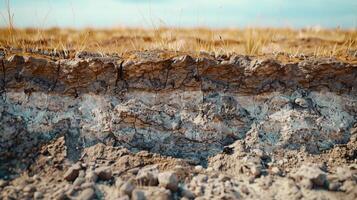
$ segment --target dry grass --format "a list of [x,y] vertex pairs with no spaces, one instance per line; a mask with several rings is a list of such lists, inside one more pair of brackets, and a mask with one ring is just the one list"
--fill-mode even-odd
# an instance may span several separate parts
[[118,53],[120,54],[132,51],[149,50],[155,49],[195,53],[204,51],[209,53],[218,54],[230,54],[234,53],[252,55],[275,54],[283,53],[291,55],[301,55],[345,57],[349,55],[351,51],[356,51],[357,47],[357,31],[353,30],[341,30],[337,29],[331,30],[301,29],[302,30],[282,29],[212,29],[200,28],[190,29],[158,28],[151,29],[121,28],[107,30],[91,29],[78,30],[70,29],[60,29],[56,28],[48,29],[15,29],[10,23],[9,27],[0,29],[0,45],[3,47],[12,47],[24,49],[34,48],[33,49],[81,50],[96,51],[102,53]]
[[84,51],[82,50],[104,53],[115,53],[122,54],[133,51],[154,50],[164,50],[186,52],[195,54],[205,52],[211,54],[229,55],[233,53],[237,54],[256,55],[277,55],[282,54],[292,56],[322,56],[351,58],[355,60],[357,48],[357,29],[350,30],[332,29],[328,30],[315,28],[295,30],[291,29],[256,28],[240,29],[209,29],[205,28],[183,29],[159,27],[153,23],[152,29],[124,28],[108,29],[104,30],[100,29],[85,29],[81,30],[53,28],[49,29],[36,28],[28,29],[16,29],[14,25],[14,17],[9,0],[5,0],[6,9],[6,13],[0,13],[6,25],[6,28],[0,28],[0,47],[5,48],[17,48],[22,50],[33,49],[67,50]]

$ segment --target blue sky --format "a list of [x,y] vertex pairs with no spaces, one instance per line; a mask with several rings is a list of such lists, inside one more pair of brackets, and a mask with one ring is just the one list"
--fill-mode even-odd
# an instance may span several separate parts
[[[357,28],[357,0],[261,0],[10,0],[11,7],[13,11],[15,24],[18,27],[38,27],[42,28],[51,27],[68,27],[81,28],[86,27],[103,28],[120,26],[143,27],[151,28],[159,26],[193,27],[200,26],[204,26],[216,28],[227,27],[287,27],[298,28],[312,26],[320,26],[330,28],[339,26],[343,28]],[[2,15],[6,15],[4,0],[0,0],[0,11]],[[6,25],[1,15],[0,22],[1,27]]]

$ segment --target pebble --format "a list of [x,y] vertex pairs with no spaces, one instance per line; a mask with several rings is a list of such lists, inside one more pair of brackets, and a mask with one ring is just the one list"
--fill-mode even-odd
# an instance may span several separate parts
[[342,185],[343,184],[337,181],[333,181],[335,182],[330,182],[329,185],[328,189],[331,191],[338,191],[339,189]]
[[281,173],[280,169],[277,167],[272,167],[271,170],[271,174],[276,175],[280,175]]
[[135,189],[132,193],[132,200],[145,200],[149,199],[162,200],[170,200],[171,198],[171,194],[170,190],[162,189],[164,188],[154,187],[148,187],[150,188],[140,189]]
[[81,186],[81,184],[85,182],[85,179],[82,177],[77,177],[75,181],[73,182],[73,186],[76,186],[74,187],[79,186],[77,187]]
[[204,174],[200,174],[196,176],[192,179],[195,181],[199,183],[202,183],[207,182],[208,178],[208,176]]
[[207,170],[207,172],[213,172],[214,171],[213,167],[209,167],[205,170]]
[[27,192],[30,193],[36,191],[36,190],[35,186],[31,185],[27,185],[23,188],[23,192]]
[[355,191],[356,187],[356,184],[354,180],[346,180],[340,188],[341,191],[352,192],[350,191]]
[[111,179],[112,175],[112,171],[111,171],[110,167],[100,167],[96,169],[95,168],[95,173],[97,174],[99,179],[104,180],[104,181],[107,180]]
[[8,185],[8,182],[4,180],[0,179],[0,187],[4,187]]
[[52,199],[60,200],[64,200],[68,199],[64,189],[61,189],[55,193],[53,198]]
[[294,101],[296,104],[304,108],[307,108],[308,106],[308,102],[303,98],[296,98]]
[[146,197],[144,191],[140,190],[134,190],[132,193],[132,200],[146,200]]
[[265,156],[264,151],[260,149],[253,149],[252,152],[259,157],[262,158]]
[[204,193],[204,188],[201,186],[197,187],[196,188],[194,191],[194,194],[197,196],[202,196]]
[[125,195],[123,196],[117,199],[120,200],[130,200],[130,197],[127,195]]
[[128,170],[128,173],[130,173],[134,175],[137,175],[140,169],[141,168],[136,167],[138,168],[135,168]]
[[136,178],[137,182],[142,185],[145,186],[157,186],[158,184],[158,179],[156,173],[148,172],[150,171],[146,171],[139,173]]
[[178,178],[174,172],[162,172],[164,173],[159,173],[158,177],[159,185],[168,189],[172,191],[177,191],[178,187],[178,182],[179,184]]
[[135,187],[132,183],[128,182],[125,182],[125,183],[121,185],[120,190],[120,192],[129,196],[131,196],[132,192],[135,188]]
[[254,165],[256,166],[252,166],[250,169],[251,172],[253,176],[258,177],[261,173],[261,167]]
[[201,165],[197,165],[197,167],[196,165],[194,169],[197,171],[202,171],[204,169]]
[[219,174],[218,176],[218,180],[222,182],[229,180],[230,180],[230,177],[227,176],[223,174]]
[[119,188],[125,183],[120,177],[117,177],[115,180],[115,186]]
[[64,178],[68,181],[73,181],[78,177],[80,169],[81,169],[81,166],[78,164],[76,164],[72,166],[66,171],[66,173],[64,174]]
[[181,195],[182,193],[182,196],[187,198],[188,199],[194,199],[195,198],[195,194],[191,191],[187,189],[183,189]]
[[44,196],[42,192],[37,191],[37,192],[34,193],[34,198],[35,200],[42,199]]
[[78,176],[79,177],[80,177],[84,178],[85,176],[85,171],[84,170],[80,170]]
[[90,172],[87,172],[85,176],[85,180],[89,182],[96,182],[98,178],[97,174],[93,171],[88,171]]
[[308,179],[304,179],[300,181],[300,185],[305,188],[308,189],[312,189],[313,187],[313,183]]
[[81,183],[81,188],[84,189],[88,188],[92,188],[96,185],[92,182],[86,182],[82,184]]
[[35,175],[32,177],[33,179],[38,181],[42,179],[41,178],[40,176],[36,174],[37,175]]
[[[315,185],[316,186],[324,186],[327,181],[327,177],[326,173],[316,166],[312,165],[303,165],[291,176],[296,180],[301,180],[300,182],[307,188],[311,188]],[[311,183],[311,187],[310,185]]]
[[240,191],[244,194],[248,195],[250,193],[248,187],[244,185],[243,184],[240,188]]
[[83,200],[90,200],[94,198],[95,196],[95,192],[93,188],[88,188],[84,190],[79,194],[78,199]]

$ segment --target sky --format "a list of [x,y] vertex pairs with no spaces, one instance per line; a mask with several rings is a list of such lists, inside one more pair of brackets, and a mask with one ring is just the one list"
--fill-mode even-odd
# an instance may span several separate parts
[[[10,0],[11,9],[14,16],[14,23],[16,27],[24,28],[24,27],[47,28],[51,27],[76,28],[87,28],[136,27],[155,28],[160,26],[177,27],[201,27],[224,28],[267,27],[285,27],[294,28],[313,27],[317,26],[327,28],[333,28],[337,27],[346,28],[357,28],[357,0]],[[6,26],[6,11],[5,0],[0,0],[0,26]]]

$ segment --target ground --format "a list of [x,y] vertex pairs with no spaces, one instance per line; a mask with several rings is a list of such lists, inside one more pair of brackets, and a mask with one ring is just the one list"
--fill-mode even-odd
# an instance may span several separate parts
[[0,105],[0,199],[357,199],[357,86],[356,31],[330,30],[250,29],[246,30],[170,29],[163,28],[154,30],[128,29],[104,30],[68,30],[61,29],[39,30],[1,29],[0,72],[1,99]]

